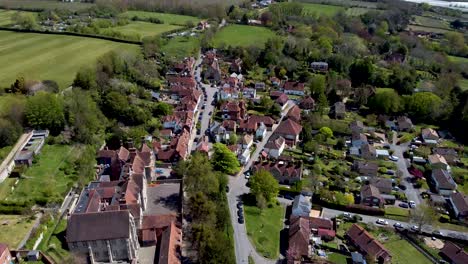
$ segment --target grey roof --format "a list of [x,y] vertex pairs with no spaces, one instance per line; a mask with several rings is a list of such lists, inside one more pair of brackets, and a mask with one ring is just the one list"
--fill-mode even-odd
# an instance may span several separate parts
[[[295,215],[308,216],[310,212],[312,205],[309,198],[306,197],[302,195],[297,195],[294,200],[293,202],[292,211],[292,215]],[[299,210],[299,214],[298,212]]]
[[69,219],[66,234],[67,242],[92,241],[109,239],[128,238],[130,235],[130,213],[127,209],[123,211],[105,211],[94,213],[72,214]]

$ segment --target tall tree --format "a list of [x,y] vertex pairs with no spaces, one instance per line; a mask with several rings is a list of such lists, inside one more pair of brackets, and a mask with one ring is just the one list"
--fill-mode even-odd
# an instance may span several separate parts
[[254,173],[249,182],[250,182],[251,193],[256,197],[261,196],[268,202],[271,202],[278,195],[279,189],[279,185],[277,180],[273,177],[271,173],[267,171],[262,169]]
[[419,232],[426,225],[432,225],[436,219],[437,215],[435,211],[429,206],[425,204],[420,204],[420,205],[410,212],[410,218],[411,222],[414,222],[419,228]]
[[49,129],[54,134],[58,134],[63,128],[65,123],[64,110],[64,106],[62,100],[58,95],[52,94],[45,92],[40,92],[33,96],[29,98],[28,97],[25,113],[26,120],[29,126],[40,129]]
[[237,173],[240,169],[240,165],[238,160],[234,153],[229,150],[226,145],[220,143],[216,143],[213,145],[214,153],[212,158],[212,162],[214,169],[231,175]]

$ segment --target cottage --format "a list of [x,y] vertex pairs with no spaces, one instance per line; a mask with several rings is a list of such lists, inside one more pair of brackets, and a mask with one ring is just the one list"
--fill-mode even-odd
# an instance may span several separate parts
[[308,218],[304,217],[295,217],[291,219],[289,230],[289,239],[288,252],[295,252],[295,254],[289,254],[288,261],[295,263],[300,260],[309,256],[310,230]]
[[450,171],[450,167],[445,159],[442,155],[437,154],[433,154],[428,156],[428,160],[430,165],[431,165],[432,169],[436,169],[437,168],[441,169],[448,170]]
[[310,66],[313,71],[323,72],[327,72],[328,70],[328,63],[326,62],[312,62]]
[[336,102],[333,106],[331,110],[332,114],[333,115],[335,119],[343,119],[345,116],[346,112],[346,108],[344,103],[342,102]]
[[361,204],[363,204],[367,206],[372,206],[370,207],[376,206],[380,207],[384,205],[384,200],[381,195],[379,189],[371,184],[369,184],[361,187],[361,193],[360,191],[361,197]]
[[280,106],[281,110],[284,110],[286,107],[289,99],[287,95],[283,93],[281,93],[275,100],[276,103]]
[[311,96],[307,96],[301,100],[299,104],[300,108],[306,110],[310,111],[315,109],[315,101]]
[[284,93],[290,95],[295,95],[304,96],[305,94],[305,84],[300,82],[288,81],[284,83],[283,88]]
[[368,144],[367,136],[365,134],[357,132],[353,132],[352,135],[352,146],[355,147],[360,148],[362,145],[367,144]]
[[468,196],[458,192],[451,194],[448,201],[448,204],[451,209],[453,215],[458,219],[462,221],[467,222],[468,218]]
[[309,217],[310,212],[312,207],[312,202],[311,204],[310,198],[302,195],[297,195],[294,200],[292,205],[292,209],[291,216],[296,216]]
[[392,186],[393,188],[392,181],[393,180],[386,178],[380,178],[374,177],[369,180],[369,183],[377,188],[381,194],[390,194],[392,191]]
[[409,132],[413,130],[414,128],[413,124],[411,120],[411,119],[405,116],[401,116],[397,118],[398,130],[401,131]]
[[433,154],[437,154],[443,156],[446,161],[449,165],[456,165],[460,160],[458,154],[456,150],[451,148],[445,148],[442,147],[438,148],[434,148],[433,150]]
[[378,164],[374,162],[368,161],[355,161],[353,165],[353,169],[358,172],[361,176],[369,176],[373,177],[377,176],[378,170]]
[[447,170],[439,169],[433,169],[431,174],[431,178],[434,185],[434,187],[437,192],[438,193],[443,196],[449,196],[456,190],[457,186],[449,172]]
[[240,102],[234,101],[228,101],[230,102],[226,102],[221,106],[220,110],[222,114],[222,118],[225,119],[233,120],[237,122],[239,122],[244,119],[247,115],[247,112],[246,107],[244,101],[238,101]]
[[301,110],[297,105],[293,105],[295,106],[291,107],[287,114],[287,117],[292,120],[299,123],[301,120]]
[[346,232],[346,236],[353,245],[362,253],[366,256],[368,256],[380,263],[390,263],[392,258],[389,252],[380,242],[373,238],[371,234],[367,232],[364,228],[356,224],[353,224],[350,229]]
[[302,130],[302,126],[296,122],[290,119],[287,119],[279,124],[276,130],[275,129],[275,134],[281,136],[286,139],[286,144],[290,146],[295,146],[296,144],[299,140],[299,136]]
[[292,184],[298,181],[302,178],[302,163],[296,163],[285,161],[279,161],[277,162],[256,162],[252,167],[253,172],[263,169],[270,172],[278,181],[279,183],[284,184]]
[[421,130],[421,136],[425,144],[437,144],[439,139],[439,137],[437,133],[434,129],[430,128],[425,128]]
[[446,241],[444,247],[440,250],[440,254],[450,263],[455,264],[464,264],[468,263],[468,254],[463,248],[452,242],[448,241]]
[[264,151],[266,151],[270,157],[277,159],[280,157],[285,148],[286,144],[285,145],[286,140],[281,136],[272,136],[267,143],[264,148]]

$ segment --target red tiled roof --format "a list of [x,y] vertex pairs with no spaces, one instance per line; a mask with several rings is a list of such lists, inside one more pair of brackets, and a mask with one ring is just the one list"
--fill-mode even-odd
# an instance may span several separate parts
[[313,109],[315,106],[315,101],[311,96],[307,96],[299,103],[301,104],[299,104],[302,109]]
[[173,84],[185,86],[189,88],[194,88],[196,85],[196,83],[193,77],[189,77],[173,76],[167,76],[167,79],[168,83],[172,85]]
[[308,256],[309,248],[309,239],[310,235],[309,220],[306,218],[301,217],[297,217],[292,219],[291,220],[289,231],[289,250],[295,252],[301,256]]
[[333,224],[331,220],[326,218],[312,217],[310,217],[310,228],[313,229],[326,229],[330,230],[333,229]]
[[122,147],[120,147],[120,149],[118,151],[118,155],[119,159],[123,161],[127,161],[129,157],[129,152],[126,148]]
[[331,237],[335,237],[336,234],[334,230],[325,229],[319,228],[318,230],[318,234],[320,237],[327,236]]
[[289,98],[286,94],[282,93],[275,101],[279,104],[282,105],[286,104],[289,99]]
[[293,120],[297,122],[300,122],[301,118],[301,109],[296,105],[294,105],[288,112],[287,117],[288,117]]
[[363,228],[357,224],[353,224],[346,234],[357,247],[363,252],[376,258],[381,258],[385,259],[392,258],[390,254],[381,243],[376,240]]
[[271,137],[267,143],[264,148],[269,149],[280,149],[283,144],[285,144],[285,139],[283,137],[279,136],[275,138],[277,139],[272,139]]
[[289,81],[284,83],[283,88],[285,90],[303,91],[304,91],[304,87],[305,87],[304,83],[297,82],[291,81]]
[[441,250],[440,253],[445,256],[453,262],[451,263],[458,264],[464,264],[468,263],[468,253],[463,250],[464,249],[455,244],[447,240],[444,246]]
[[302,130],[302,126],[296,122],[290,119],[288,119],[280,123],[275,132],[276,133],[282,134],[285,135],[295,135],[293,136],[299,135]]
[[181,244],[181,230],[172,222],[166,229],[163,233],[161,237],[161,243],[160,248],[159,259],[158,264],[177,264],[181,263],[180,257],[178,252]]

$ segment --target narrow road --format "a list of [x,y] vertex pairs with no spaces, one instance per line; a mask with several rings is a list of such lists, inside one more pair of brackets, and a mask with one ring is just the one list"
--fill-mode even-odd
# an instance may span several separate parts
[[[255,264],[270,264],[277,263],[277,260],[267,259],[257,253],[255,248],[250,241],[246,229],[245,224],[239,224],[237,216],[237,203],[242,195],[250,192],[250,189],[246,185],[247,181],[242,173],[249,170],[252,165],[258,158],[265,145],[270,137],[276,129],[278,125],[274,125],[271,132],[270,130],[259,144],[258,143],[255,151],[248,162],[237,176],[230,178],[230,191],[228,194],[228,201],[232,224],[234,231],[234,236],[236,259],[236,264],[247,263],[249,255],[253,257]],[[278,124],[282,121],[285,115],[293,105],[293,103],[289,101],[289,105],[283,112],[281,118]]]

